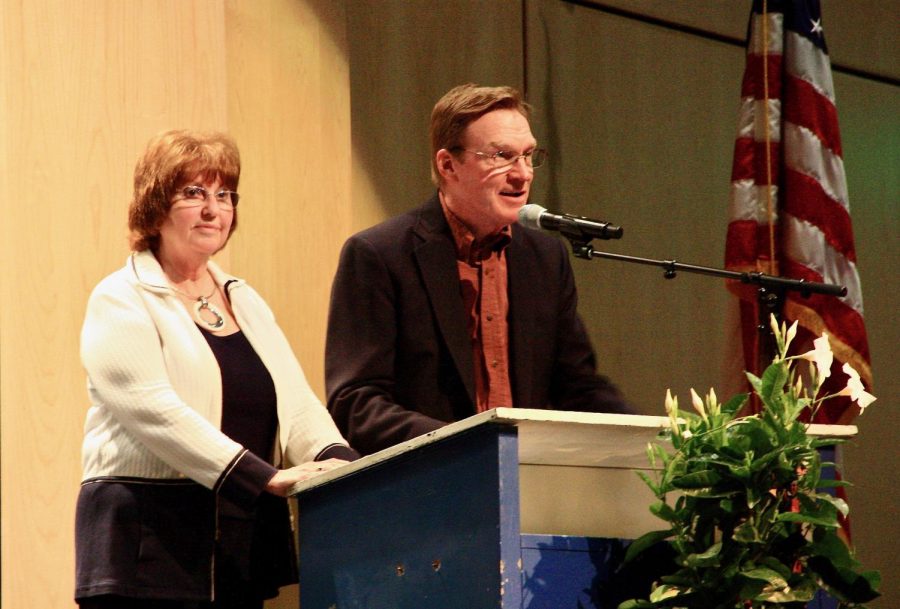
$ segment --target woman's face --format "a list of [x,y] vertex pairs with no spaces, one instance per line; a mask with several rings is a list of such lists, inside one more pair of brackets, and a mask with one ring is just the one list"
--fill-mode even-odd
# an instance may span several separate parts
[[228,192],[217,178],[205,179],[201,174],[179,185],[172,199],[172,205],[160,229],[160,250],[163,255],[186,262],[194,260],[204,261],[221,249],[227,242],[234,217],[234,207],[228,202],[231,198],[216,193]]

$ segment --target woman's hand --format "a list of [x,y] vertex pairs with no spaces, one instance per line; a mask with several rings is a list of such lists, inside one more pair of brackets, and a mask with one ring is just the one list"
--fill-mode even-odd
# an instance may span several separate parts
[[265,489],[268,492],[281,497],[286,497],[291,489],[296,483],[313,478],[325,472],[337,468],[349,462],[347,461],[333,458],[322,461],[314,461],[301,464],[288,469],[279,470],[270,480]]

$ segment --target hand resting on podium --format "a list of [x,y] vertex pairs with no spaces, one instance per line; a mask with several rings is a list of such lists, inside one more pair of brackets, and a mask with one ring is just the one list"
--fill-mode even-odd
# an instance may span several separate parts
[[287,497],[291,488],[297,483],[310,479],[348,463],[348,461],[341,459],[333,458],[322,461],[311,461],[286,469],[279,470],[272,478],[266,486],[266,491],[281,497]]

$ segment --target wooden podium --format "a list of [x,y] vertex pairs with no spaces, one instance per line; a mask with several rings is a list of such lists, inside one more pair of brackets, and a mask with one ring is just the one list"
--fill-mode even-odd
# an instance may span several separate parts
[[[634,471],[648,468],[646,448],[669,421],[664,417],[499,408],[472,417],[359,460],[293,487],[299,506],[301,609],[548,609],[553,608],[616,609],[601,606],[591,592],[606,578],[624,541],[663,526],[648,510],[654,497]],[[847,438],[857,433],[854,426],[813,426],[812,434]]]

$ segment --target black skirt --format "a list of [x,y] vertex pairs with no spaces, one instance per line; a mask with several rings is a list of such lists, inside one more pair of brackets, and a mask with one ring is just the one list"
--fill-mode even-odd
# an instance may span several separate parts
[[150,481],[146,480],[106,479],[101,481],[88,481],[81,486],[76,513],[76,599],[108,594],[137,598],[199,601],[212,599],[214,581],[216,595],[234,593],[238,588],[249,592],[251,598],[271,598],[277,595],[279,587],[297,582],[296,548],[286,499],[263,493],[254,505],[246,508],[229,503],[193,481],[179,480]]

